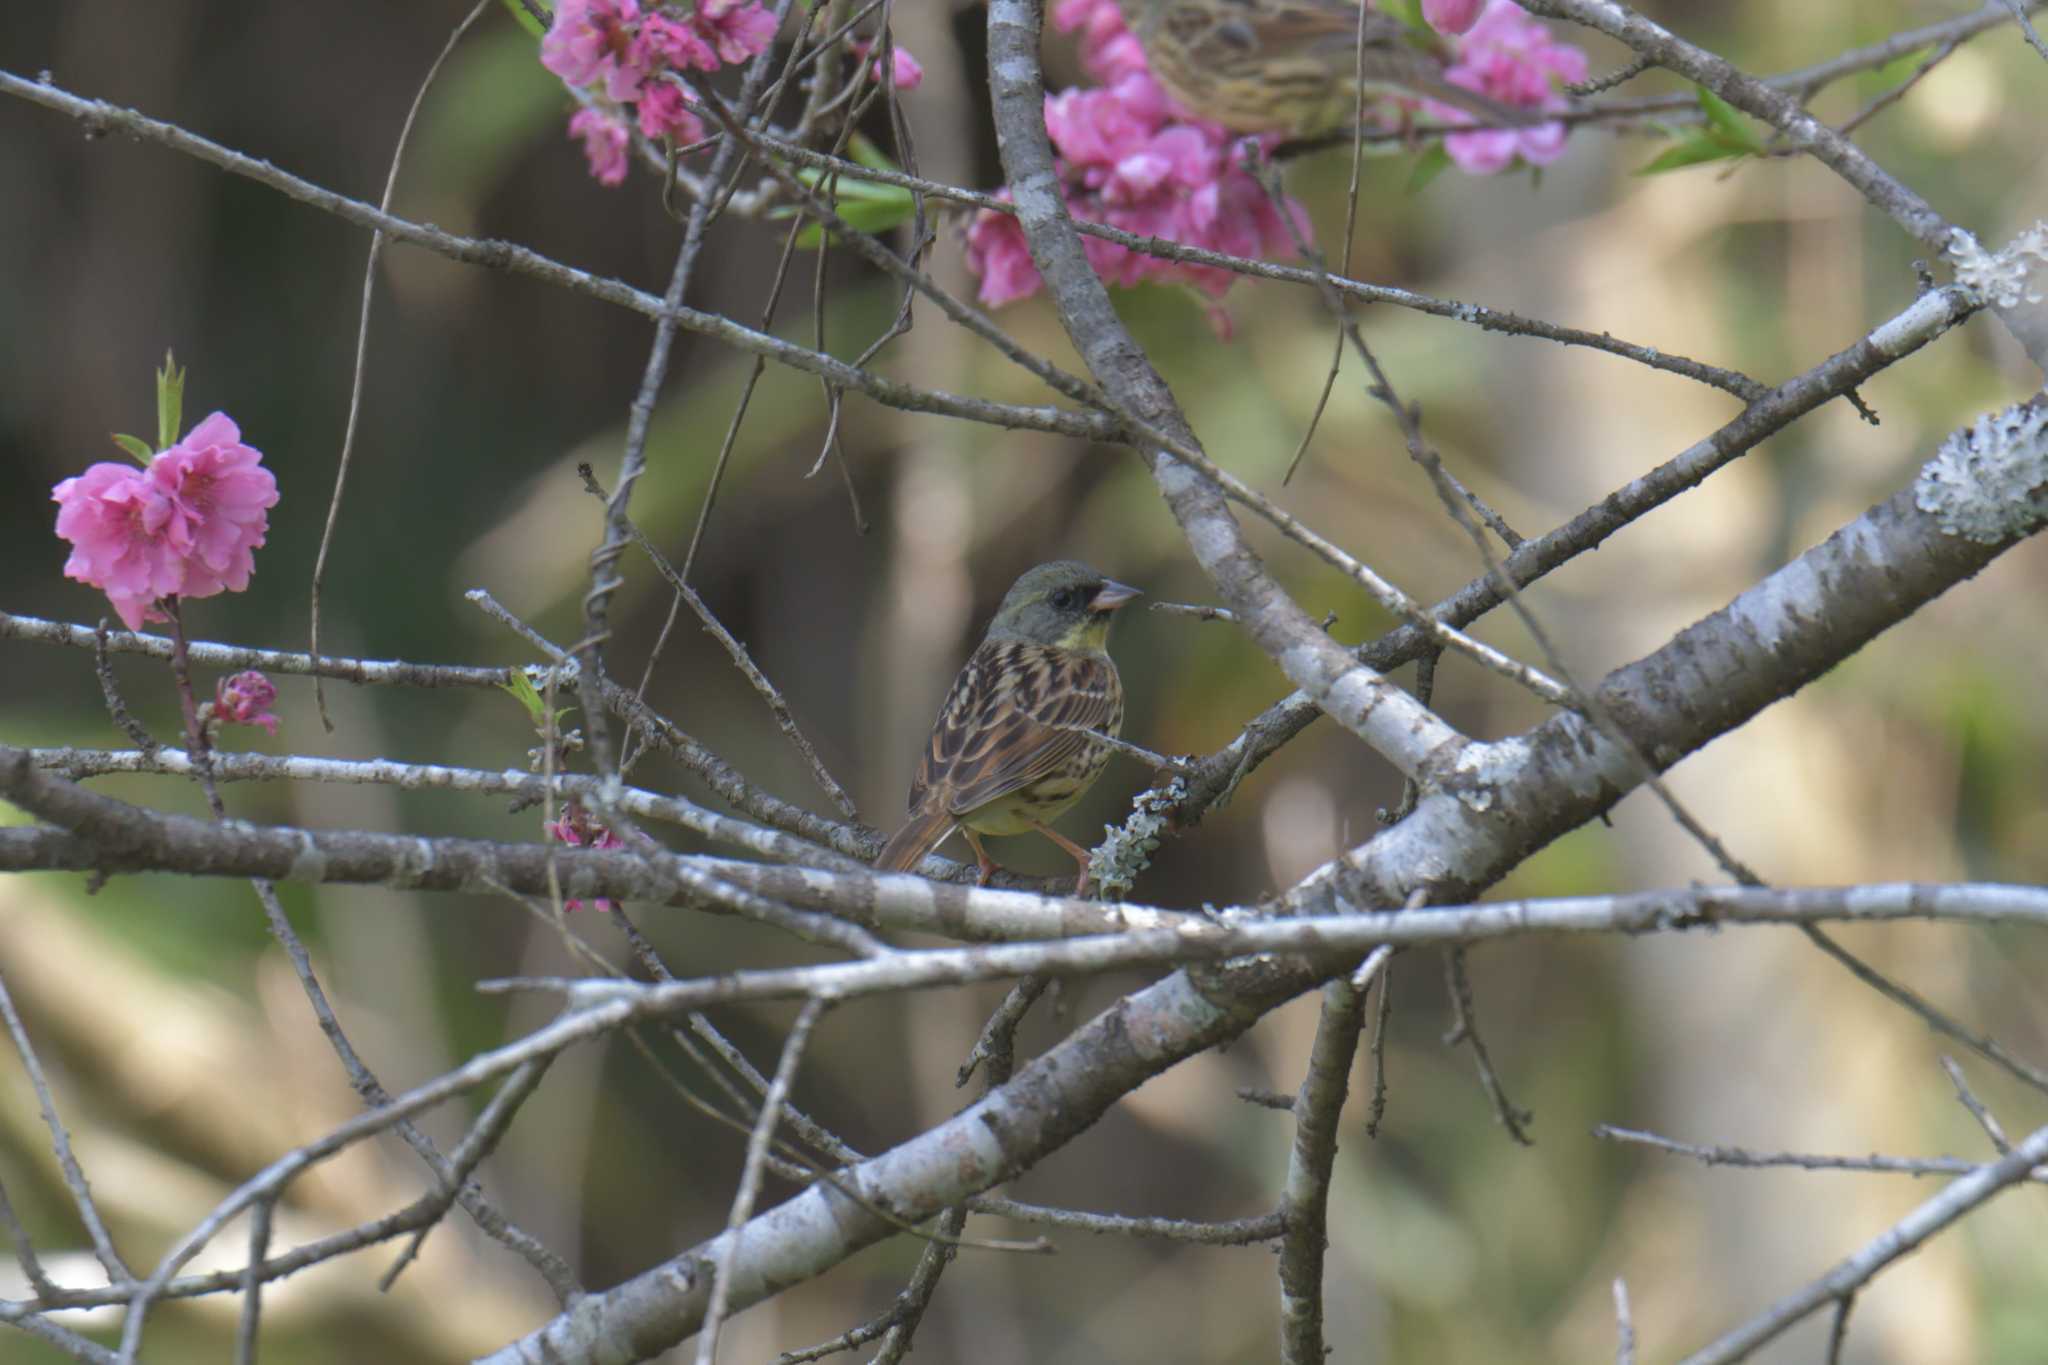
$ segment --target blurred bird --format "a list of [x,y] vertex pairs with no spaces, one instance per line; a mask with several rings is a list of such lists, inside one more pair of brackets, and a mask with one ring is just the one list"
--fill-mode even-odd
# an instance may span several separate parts
[[1140,593],[1076,561],[1041,564],[1022,575],[1006,594],[982,641],[961,670],[941,709],[910,789],[907,822],[890,838],[875,865],[878,871],[911,870],[956,827],[962,828],[976,856],[984,885],[998,866],[985,852],[979,836],[1040,832],[1075,858],[1078,868],[1075,895],[1084,893],[1089,879],[1089,852],[1048,826],[1097,779],[1113,751],[1089,733],[1119,734],[1123,708],[1122,684],[1105,647],[1113,613]]
[[1441,60],[1410,43],[1410,28],[1390,16],[1345,0],[1116,0],[1130,30],[1138,38],[1153,76],[1176,100],[1196,115],[1241,133],[1280,132],[1301,138],[1349,126],[1357,111],[1359,29],[1363,23],[1364,85],[1368,98],[1392,95],[1435,100],[1465,110],[1488,124],[1525,126],[1538,120],[1531,111],[1502,103],[1447,81]]

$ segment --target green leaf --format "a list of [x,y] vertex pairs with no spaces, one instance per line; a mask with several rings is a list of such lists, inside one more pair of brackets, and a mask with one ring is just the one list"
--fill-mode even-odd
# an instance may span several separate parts
[[165,450],[176,444],[181,430],[183,391],[187,372],[176,367],[172,354],[167,348],[165,368],[157,372],[158,450]]
[[1741,114],[1719,97],[1703,87],[1696,87],[1696,95],[1716,142],[1731,149],[1730,154],[1760,154],[1764,149]]
[[534,15],[518,0],[502,0],[503,4],[518,24],[537,40],[545,36],[546,29]]
[[872,139],[856,132],[850,141],[849,154],[856,163],[869,169],[893,172],[900,170]]
[[112,433],[111,437],[115,444],[144,467],[148,466],[153,457],[152,448],[144,441],[137,437],[122,433]]
[[1680,132],[1669,128],[1664,129],[1674,144],[1633,174],[1651,175],[1712,161],[1742,158],[1762,155],[1766,149],[1743,116],[1724,101],[1703,87],[1696,87],[1696,96],[1706,120],[1701,127]]
[[1452,164],[1450,156],[1440,141],[1424,149],[1416,159],[1406,182],[1406,192],[1412,195],[1418,194]]
[[514,670],[511,682],[500,685],[502,689],[516,699],[528,712],[532,722],[537,729],[544,725],[546,718],[546,709],[544,701],[523,670]]
[[[890,229],[906,221],[912,216],[913,204],[908,193],[904,192],[899,202],[887,202],[858,199],[836,205],[840,217],[849,226],[862,232],[877,233]],[[824,225],[812,224],[800,231],[796,243],[799,249],[816,250],[823,243]]]
[[1727,159],[1736,154],[1707,137],[1695,134],[1688,134],[1683,136],[1649,163],[1631,173],[1638,176],[1655,175],[1710,161]]
[[[912,200],[911,192],[906,188],[853,178],[839,174],[831,186],[832,195],[840,201],[858,201],[887,202],[909,204]],[[804,168],[795,173],[801,181],[813,189],[819,189],[835,172],[818,168]],[[798,210],[793,206],[786,206],[778,212],[786,218]]]
[[[796,172],[800,180],[815,189],[825,188],[829,179],[833,208],[847,224],[857,230],[874,233],[890,229],[910,219],[915,209],[914,195],[906,188],[834,176],[833,171],[807,168]],[[815,223],[804,228],[798,235],[797,246],[805,250],[817,250],[824,241],[823,226]],[[797,205],[784,205],[770,211],[770,219],[786,219],[804,211]]]

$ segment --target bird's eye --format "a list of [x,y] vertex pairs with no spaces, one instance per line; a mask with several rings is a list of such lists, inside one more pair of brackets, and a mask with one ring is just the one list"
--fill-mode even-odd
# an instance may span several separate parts
[[1065,611],[1071,610],[1076,604],[1076,594],[1072,588],[1060,588],[1052,593],[1049,599],[1050,603],[1056,610]]

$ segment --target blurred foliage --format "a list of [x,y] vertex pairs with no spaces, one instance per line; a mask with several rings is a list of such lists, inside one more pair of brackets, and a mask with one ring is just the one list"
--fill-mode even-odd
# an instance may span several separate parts
[[[1510,1094],[1537,1114],[1534,1149],[1509,1143],[1457,1050],[1434,959],[1396,962],[1386,1126],[1369,1142],[1354,1100],[1333,1199],[1330,1329],[1341,1359],[1578,1361],[1612,1354],[1611,1280],[1628,1277],[1645,1359],[1669,1358],[1843,1256],[1935,1188],[1923,1182],[1700,1169],[1585,1137],[1601,1121],[1775,1149],[1985,1152],[1934,1063],[1939,1043],[1789,934],[1743,932],[1672,942],[1519,942],[1470,955],[1481,1025]],[[303,649],[310,575],[342,442],[366,237],[264,188],[17,104],[0,117],[0,220],[0,607],[89,623],[106,604],[62,578],[47,489],[151,422],[151,370],[169,346],[191,371],[187,419],[229,410],[285,488],[251,592],[194,604],[199,638]],[[691,580],[771,675],[871,824],[890,825],[938,694],[1014,572],[1056,554],[1087,557],[1161,601],[1211,600],[1143,466],[1126,454],[843,401],[836,430],[817,381],[768,366],[737,434]],[[468,664],[526,661],[527,649],[461,600],[481,586],[561,643],[574,640],[600,513],[573,473],[584,460],[610,485],[652,329],[586,298],[392,247],[379,271],[356,460],[328,572],[323,643],[332,652]],[[1416,175],[1427,148],[1367,159],[1351,273],[1662,346],[1775,382],[1850,344],[1914,297],[1917,248],[1812,162],[1765,158],[1632,178],[1664,144],[1587,129],[1543,179]],[[145,1262],[258,1165],[357,1108],[244,888],[223,881],[35,876],[0,885],[0,959],[121,1240]],[[1675,790],[1771,879],[2048,879],[2042,547],[2026,547],[1672,775]],[[462,7],[27,3],[0,26],[0,66],[128,105],[373,202],[414,89]],[[1528,594],[1581,679],[1638,656],[1899,486],[1945,431],[2037,382],[1982,319],[1867,384],[1877,429],[1837,402]],[[1279,486],[1330,369],[1335,339],[1312,291],[1239,284],[1226,343],[1186,293],[1140,289],[1119,302],[1215,457],[1422,598],[1455,590],[1479,567],[1348,358],[1294,482]],[[1374,306],[1365,331],[1450,467],[1530,535],[1567,518],[1733,415],[1728,397],[1612,358]],[[617,1044],[565,1056],[485,1174],[494,1195],[601,1287],[721,1226],[743,1145],[678,1093],[718,1094],[654,1036],[660,1066]],[[644,167],[618,192],[591,183],[527,34],[494,9],[427,96],[393,204],[399,214],[535,249],[659,293],[680,237]],[[1276,1308],[1270,1256],[1062,1236],[1056,1259],[963,1254],[917,1340],[934,1359],[1239,1361],[1270,1355]],[[550,928],[493,898],[283,888],[355,1041],[393,1090],[546,1020],[549,1003],[478,995],[479,978],[572,970]],[[1162,1076],[1015,1188],[1019,1197],[1134,1213],[1236,1218],[1268,1207],[1285,1162],[1286,1119],[1234,1100],[1235,1085],[1296,1088],[1314,1009],[1298,1001],[1233,1048]],[[452,1221],[389,1297],[368,1291],[391,1250],[306,1274],[266,1298],[265,1344],[273,1360],[456,1359],[500,1343],[553,1311],[523,1264]],[[1877,161],[1989,241],[2048,211],[2038,59],[2007,29],[1974,40],[1858,135]],[[1369,834],[1401,783],[1357,742],[1319,723],[1157,860],[1135,894],[1180,907],[1257,898]],[[1857,1303],[1850,1360],[2031,1363],[2048,1355],[2039,1190],[2012,1194],[1891,1273]],[[797,1101],[868,1151],[908,1137],[965,1102],[950,1078],[1000,987],[835,1010],[802,1068]],[[1135,611],[1118,633],[1133,739],[1169,753],[1212,751],[1288,687],[1230,627]],[[506,696],[329,688],[338,731],[320,729],[308,685],[282,678],[285,733],[251,749],[520,768],[532,734]],[[1853,935],[1853,947],[2026,1056],[2048,1055],[2040,936],[1899,928]],[[674,558],[686,554],[751,359],[681,336],[633,513]],[[652,677],[650,700],[775,792],[827,807],[714,643],[683,621]],[[1536,896],[1682,884],[1719,875],[1643,795],[1528,860],[1498,894]],[[1644,8],[1755,71],[1799,66],[1934,17],[1908,3],[1684,6]],[[539,814],[440,793],[230,788],[232,814],[257,821],[533,839]],[[901,1238],[733,1323],[727,1358],[754,1360],[831,1335],[887,1306],[922,1247]],[[84,656],[12,644],[0,652],[0,735],[12,743],[117,745]],[[953,10],[960,52],[906,102],[927,172],[995,187],[977,8]],[[898,288],[835,251],[799,260],[770,331],[850,359],[890,324]],[[1035,380],[921,308],[880,369],[954,392],[1042,403]],[[45,1253],[83,1244],[16,1067],[6,1074],[0,1179]],[[393,1144],[308,1178],[286,1242],[397,1206],[424,1187],[416,1160]],[[690,300],[755,325],[787,228],[729,219],[714,228]],[[809,959],[756,928],[639,908],[638,920],[679,971]],[[1390,624],[1345,578],[1252,524],[1279,578],[1348,642]],[[1465,733],[1494,738],[1541,721],[1544,708],[1449,660],[1436,704]],[[669,607],[658,581],[629,557],[611,657],[635,681]],[[152,1361],[220,1360],[234,1328],[228,1302],[166,1308]],[[1339,255],[1350,159],[1324,152],[1287,168],[1325,246]],[[1079,982],[1025,1023],[1027,1055],[1140,979]],[[159,738],[178,732],[161,669],[118,659],[127,703]],[[1064,824],[1077,838],[1116,818],[1147,775],[1120,763]],[[1042,299],[999,315],[1022,345],[1079,368]],[[1837,122],[1911,72],[1918,54],[1828,90],[1816,108]],[[760,1006],[716,1019],[765,1068],[791,1011]],[[2015,1133],[2043,1122],[2042,1100],[1971,1064],[1972,1081]],[[166,810],[204,811],[184,784],[128,777],[95,788]],[[1058,852],[1008,840],[995,851],[1021,870],[1056,871]],[[962,288],[958,218],[941,228],[934,269]],[[585,914],[575,927],[615,962],[629,956],[609,924]],[[1529,657],[1527,633],[1503,613],[1478,633]],[[674,767],[650,759],[635,780],[702,796]],[[1812,1359],[1820,1323],[1760,1359]],[[56,1358],[8,1335],[0,1359]],[[1653,74],[1626,93],[1684,89]]]

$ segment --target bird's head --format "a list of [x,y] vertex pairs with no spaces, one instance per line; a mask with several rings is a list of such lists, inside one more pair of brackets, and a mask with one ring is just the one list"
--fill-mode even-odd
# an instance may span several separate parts
[[1075,561],[1058,561],[1037,566],[1023,574],[1007,592],[989,628],[988,638],[1015,639],[1095,653],[1104,652],[1110,623],[1116,610],[1140,594],[1138,590],[1112,580],[1086,565]]

